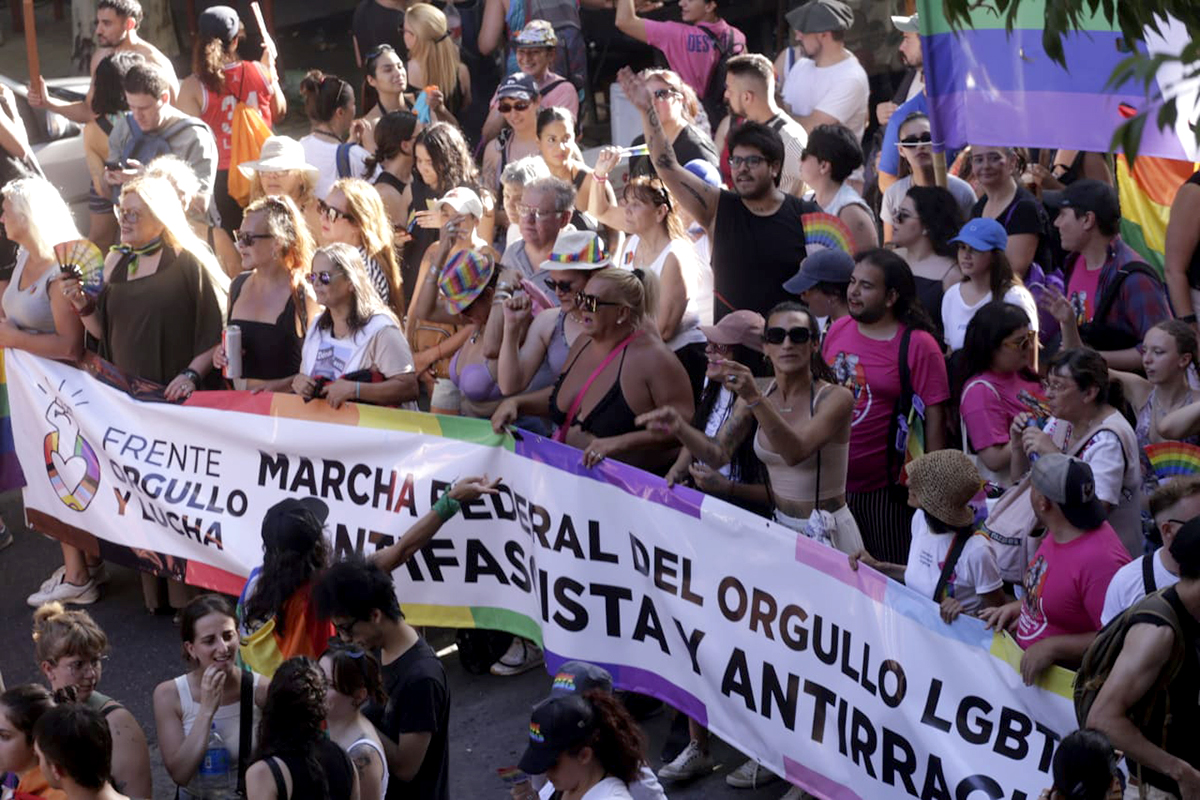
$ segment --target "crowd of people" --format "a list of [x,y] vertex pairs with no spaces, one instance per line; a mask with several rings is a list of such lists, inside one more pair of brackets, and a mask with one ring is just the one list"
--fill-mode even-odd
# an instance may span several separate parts
[[[1009,147],[997,136],[948,155],[950,173],[939,186],[916,17],[893,16],[908,74],[894,96],[872,107],[866,71],[845,42],[855,14],[843,0],[810,0],[788,12],[789,42],[772,62],[721,16],[718,0],[680,0],[680,22],[650,18],[651,0],[584,0],[666,65],[616,75],[643,132],[629,147],[607,142],[587,164],[578,138],[595,113],[574,0],[488,0],[476,42],[465,42],[440,3],[364,0],[354,18],[355,81],[310,69],[298,85],[309,134],[264,136],[250,158],[240,143],[249,112],[267,129],[290,113],[273,48],[248,58],[246,26],[230,6],[201,11],[188,76],[140,36],[138,0],[98,0],[91,90],[83,102],[57,100],[34,76],[28,101],[82,124],[91,186],[86,235],[34,160],[18,116],[0,114],[0,145],[23,169],[3,186],[0,346],[73,362],[93,352],[176,401],[217,388],[289,392],[333,406],[361,403],[488,419],[497,432],[523,427],[576,449],[585,470],[614,459],[743,507],[906,584],[937,603],[947,624],[964,613],[1015,635],[1027,684],[1053,665],[1079,668],[1112,625],[1128,629],[1082,732],[1064,741],[1054,768],[1056,797],[1102,798],[1123,775],[1109,768],[1115,745],[1133,768],[1128,797],[1200,797],[1200,750],[1194,745],[1200,588],[1200,478],[1160,477],[1145,448],[1165,442],[1200,444],[1198,363],[1196,177],[1181,189],[1166,240],[1165,276],[1120,237],[1121,209],[1107,155]],[[237,602],[144,577],[146,607],[176,613],[189,671],[154,691],[154,723],[166,770],[185,798],[239,790],[251,797],[448,797],[449,689],[441,662],[401,612],[391,574],[468,500],[494,490],[494,480],[462,479],[394,545],[361,562],[330,557],[321,502],[286,499],[263,520],[264,560]],[[19,792],[38,797],[149,797],[150,769],[142,723],[97,689],[108,639],[86,612],[63,607],[98,602],[106,566],[63,542],[62,563],[31,596],[38,663],[51,687],[17,686],[0,696],[0,769],[20,776]],[[533,736],[520,768],[550,782],[516,784],[514,797],[664,797],[663,783],[701,779],[713,771],[707,730],[688,720],[689,743],[651,773],[642,734],[601,669],[574,663],[574,692],[556,693],[532,709]],[[515,636],[489,667],[498,677],[542,666],[539,644]],[[56,247],[90,241],[105,255],[96,275],[71,270]],[[730,785],[754,788],[777,778],[751,758],[725,776]],[[481,55],[503,63],[497,80],[475,68]],[[215,741],[228,757],[225,770],[209,769]]]

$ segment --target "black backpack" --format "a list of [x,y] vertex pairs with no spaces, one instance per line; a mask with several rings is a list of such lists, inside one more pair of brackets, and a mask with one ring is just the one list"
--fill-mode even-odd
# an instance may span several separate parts
[[727,48],[721,38],[707,28],[697,25],[709,38],[718,55],[718,58],[703,94],[699,98],[707,116],[711,128],[714,132],[725,115],[725,96],[727,65],[728,59],[732,56],[738,54],[736,45]]
[[1156,287],[1161,290],[1162,282],[1157,272],[1149,265],[1143,262],[1133,261],[1120,267],[1096,301],[1092,320],[1080,326],[1080,335],[1085,344],[1098,351],[1109,351],[1127,349],[1139,345],[1141,337],[1108,322],[1111,311],[1119,296],[1122,285],[1132,274],[1139,273],[1147,276],[1152,279]]

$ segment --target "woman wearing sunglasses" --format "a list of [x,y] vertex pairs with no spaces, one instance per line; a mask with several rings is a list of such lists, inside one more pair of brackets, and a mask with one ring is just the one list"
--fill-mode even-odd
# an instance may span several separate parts
[[[901,124],[896,145],[901,155],[899,177],[884,193],[880,212],[885,242],[892,242],[894,229],[902,202],[912,187],[937,187],[933,164],[933,142],[929,118],[925,113],[917,111],[908,115]],[[946,189],[952,194],[964,219],[968,217],[970,210],[977,198],[969,183],[955,175],[947,175]]]
[[303,344],[301,370],[292,381],[292,391],[308,399],[323,397],[336,409],[349,400],[379,405],[415,407],[418,390],[412,355],[396,317],[380,300],[369,279],[360,253],[347,244],[332,244],[316,250],[308,277],[318,302],[326,308],[310,326]]
[[381,301],[399,317],[404,314],[405,302],[398,257],[393,245],[394,237],[392,226],[378,191],[370,184],[360,178],[344,178],[335,182],[324,200],[318,202],[321,218],[321,232],[320,241],[324,244],[344,243],[357,248],[365,263],[370,281]]
[[507,214],[507,205],[503,202],[506,188],[502,179],[506,166],[526,157],[539,156],[541,152],[537,134],[538,105],[540,96],[532,78],[522,73],[515,73],[504,80],[497,91],[496,111],[502,119],[504,126],[495,139],[487,145],[484,152],[481,176],[485,183],[502,201],[497,205],[506,212],[499,224],[506,225],[518,222],[516,218]]
[[657,279],[650,273],[608,267],[593,273],[575,302],[586,334],[575,341],[565,366],[552,387],[503,400],[491,419],[498,432],[524,415],[547,416],[558,426],[553,438],[582,450],[582,465],[591,469],[610,457],[659,474],[665,473],[679,451],[674,436],[657,430],[641,430],[636,416],[664,406],[672,406],[683,419],[691,419],[695,407],[685,369],[652,329],[647,329],[647,308],[657,308]]
[[363,61],[364,80],[361,88],[362,106],[367,109],[362,118],[362,146],[370,152],[375,153],[377,144],[374,134],[375,126],[385,114],[395,111],[408,111],[411,105],[405,93],[408,87],[405,64],[390,44],[385,43],[378,46],[366,54]]
[[388,788],[389,772],[379,734],[375,727],[362,713],[363,706],[370,700],[380,707],[386,706],[388,698],[383,690],[380,664],[372,654],[358,647],[331,640],[330,647],[319,659],[319,665],[326,679],[326,728],[330,739],[348,754],[358,773],[360,800],[383,800]]
[[1015,483],[1010,474],[1011,444],[1010,429],[1014,418],[1021,413],[1030,413],[1044,423],[1047,414],[1038,377],[1030,368],[1029,350],[1037,345],[1027,312],[1020,307],[1003,301],[994,301],[981,306],[967,325],[959,371],[963,377],[959,391],[964,449],[973,456],[980,473],[984,479],[1006,488]]
[[76,701],[101,714],[112,732],[112,784],[121,792],[132,797],[152,797],[152,784],[149,751],[144,731],[129,710],[116,700],[98,691],[98,685],[103,675],[103,667],[109,651],[109,642],[105,633],[87,612],[80,610],[67,610],[57,601],[38,607],[33,616],[33,640],[37,662],[52,691],[73,690]]
[[896,214],[891,243],[902,249],[913,275],[917,290],[917,296],[924,308],[929,311],[939,335],[943,332],[942,305],[944,294],[963,279],[956,260],[957,246],[950,241],[961,229],[964,218],[954,197],[945,189],[935,186],[912,186],[903,198]]
[[269,680],[255,673],[248,673],[245,704],[242,695],[243,671],[237,663],[239,639],[234,608],[222,595],[206,594],[195,598],[182,610],[180,626],[183,658],[190,669],[184,674],[158,684],[153,693],[153,706],[158,744],[168,776],[179,786],[177,797],[183,800],[204,796],[199,786],[194,794],[187,789],[196,778],[205,756],[210,732],[215,729],[222,739],[230,757],[230,769],[227,776],[231,790],[238,785],[240,756],[244,747],[247,764],[255,742],[241,740],[243,710],[251,715],[251,739],[257,727]]
[[[242,330],[242,374],[233,380],[236,388],[261,387],[270,391],[288,391],[292,379],[300,370],[302,344],[310,321],[319,311],[315,296],[305,280],[306,270],[312,259],[313,243],[299,210],[291,199],[283,195],[257,199],[247,207],[235,239],[242,262],[242,271],[231,283],[228,322]],[[222,370],[229,364],[224,342],[214,347],[213,366]]]
[[[658,69],[642,70],[641,77],[645,80],[667,140],[671,145],[679,164],[686,164],[694,159],[701,159],[715,166],[719,166],[719,155],[711,137],[694,123],[700,112],[700,103],[693,88],[683,82],[679,75],[670,70]],[[630,175],[634,177],[658,175],[648,155],[631,157],[629,164]],[[631,148],[645,144],[645,134],[640,134],[631,142]]]
[[[1038,311],[1035,299],[1016,274],[1006,254],[1007,235],[1000,223],[986,218],[977,218],[969,221],[950,242],[958,244],[958,265],[963,278],[944,293],[942,298],[941,311],[946,346],[952,352],[962,349],[967,327],[975,313],[984,305],[994,300],[1002,300],[1022,308],[1030,319],[1031,329],[1036,336],[1038,329]],[[1029,353],[1030,365],[1036,369],[1036,347]]]
[[717,438],[711,437],[687,424],[675,410],[660,408],[638,418],[639,424],[678,438],[696,459],[715,469],[727,464],[741,441],[755,430],[754,451],[767,470],[776,522],[851,554],[863,547],[858,526],[846,503],[845,489],[854,398],[850,390],[837,384],[833,372],[821,356],[817,320],[804,305],[786,301],[773,308],[767,318],[762,348],[774,371],[774,380],[762,391],[749,368],[731,359],[721,363],[720,378],[739,399]]

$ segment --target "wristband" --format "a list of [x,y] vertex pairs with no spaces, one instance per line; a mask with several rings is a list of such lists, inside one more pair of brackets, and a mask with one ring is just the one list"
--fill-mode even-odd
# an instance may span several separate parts
[[192,382],[195,387],[199,387],[202,381],[200,374],[192,368],[188,367],[181,371],[179,374]]
[[593,173],[593,179],[601,183],[607,182],[607,175],[600,175],[594,172]]
[[355,392],[355,398],[356,400],[360,399],[361,386],[361,382],[355,382],[356,389]]
[[443,523],[459,512],[461,506],[459,502],[450,496],[448,490],[441,498],[433,504],[432,509],[439,517]]
[[1185,323],[1191,324],[1195,324],[1197,321],[1197,315],[1194,313],[1178,317],[1179,320]]
[[752,402],[747,402],[744,406],[748,409],[753,409],[761,403],[764,398],[761,394],[759,398]]

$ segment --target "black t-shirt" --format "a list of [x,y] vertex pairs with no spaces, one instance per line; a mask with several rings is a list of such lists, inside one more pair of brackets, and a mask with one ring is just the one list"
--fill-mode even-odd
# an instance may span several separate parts
[[[1038,244],[1034,259],[1046,271],[1053,269],[1052,255],[1049,250],[1048,239],[1050,228],[1048,215],[1043,205],[1026,189],[1018,187],[1017,191],[1009,205],[995,218],[1005,229],[1009,236],[1020,234],[1035,234],[1038,238]],[[983,194],[971,209],[970,218],[982,217],[988,197]]]
[[358,44],[360,55],[365,59],[367,54],[377,46],[385,43],[391,45],[403,61],[407,59],[407,53],[401,30],[404,15],[403,11],[383,6],[373,0],[362,0],[354,12],[352,20],[352,32]]
[[443,664],[422,637],[411,648],[393,662],[382,666],[383,685],[388,698],[386,708],[370,703],[364,710],[367,717],[387,736],[396,742],[402,733],[431,733],[432,737],[421,765],[412,781],[402,781],[395,774],[390,777],[386,800],[448,800],[448,724],[450,705],[450,693]]
[[[1200,694],[1200,657],[1197,652],[1197,646],[1200,642],[1200,624],[1187,609],[1179,598],[1176,587],[1170,587],[1162,595],[1173,607],[1185,637],[1184,662],[1176,678],[1168,687],[1171,721],[1166,731],[1167,736],[1165,750],[1196,768],[1200,768],[1200,739],[1196,735],[1200,721],[1200,704],[1196,701]],[[1141,775],[1148,784],[1179,797],[1179,787],[1173,779],[1143,766]],[[1161,714],[1142,729],[1142,733],[1156,746],[1162,745],[1163,723]],[[1159,617],[1147,615],[1134,615],[1132,622],[1165,625]]]
[[[674,142],[672,148],[677,161],[682,166],[695,159],[701,159],[719,167],[719,155],[712,140],[694,125],[686,125]],[[657,172],[648,156],[638,156],[630,161],[630,177],[657,176]],[[645,135],[640,135],[632,141],[632,146],[645,144]]]
[[748,309],[765,315],[775,304],[792,298],[781,285],[797,272],[806,252],[802,215],[821,211],[816,204],[786,194],[779,209],[772,216],[759,216],[748,209],[738,194],[727,190],[721,190],[712,238],[712,268],[714,283],[714,321],[735,310]]

